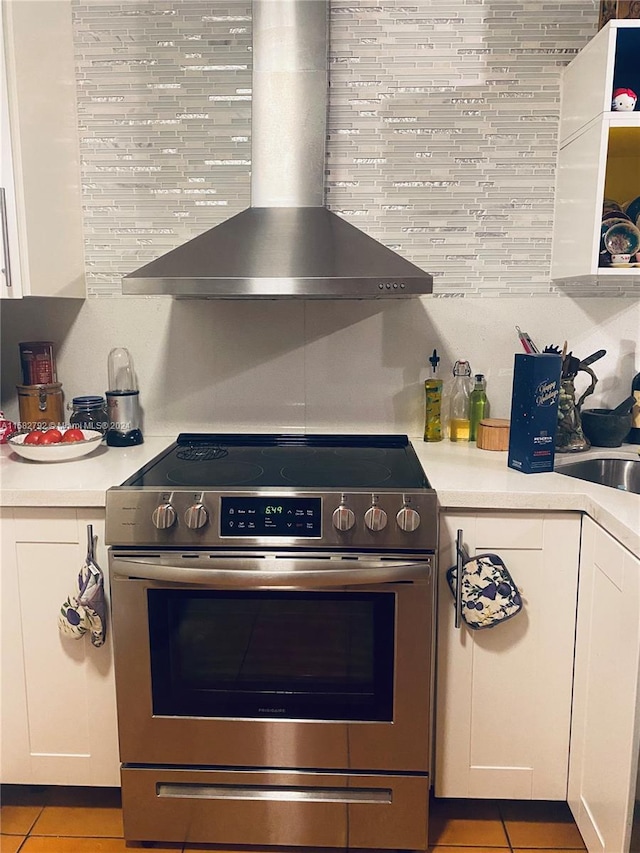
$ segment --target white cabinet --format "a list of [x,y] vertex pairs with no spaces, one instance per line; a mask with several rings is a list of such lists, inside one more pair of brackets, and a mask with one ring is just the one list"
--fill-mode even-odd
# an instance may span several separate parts
[[[435,796],[464,797],[566,800],[574,641],[581,518],[579,513],[450,511],[441,515],[439,564],[435,768]],[[455,629],[453,600],[446,579],[446,570],[455,563],[456,530],[461,528],[469,555],[492,551],[501,556],[522,594],[524,610],[504,623],[484,630]]]
[[82,205],[71,8],[70,0],[2,0],[0,11],[1,103],[0,185],[3,189],[0,297],[11,298],[30,296],[84,297],[86,293],[82,220]]
[[615,88],[631,88],[640,97],[640,67],[636,61],[640,51],[640,20],[611,20],[564,70],[562,85],[562,97],[551,279],[581,279],[611,281],[614,276],[617,283],[640,283],[640,267],[600,266],[602,213],[604,200],[611,199],[622,205],[640,196],[640,102],[632,112],[615,112],[611,110],[612,95]]
[[569,804],[590,853],[626,853],[629,849],[639,745],[638,675],[640,662],[640,561],[589,518],[585,518],[583,528],[578,619],[576,641],[574,703],[569,776]]
[[69,594],[74,593],[77,575],[86,555],[86,524],[92,523],[98,542],[97,561],[106,574],[107,556],[104,544],[104,510],[19,508],[0,510],[2,559],[1,634],[1,782],[18,784],[119,785],[119,770],[115,691],[110,631],[104,646],[95,648],[86,636],[76,640],[61,637],[57,623],[59,608]]

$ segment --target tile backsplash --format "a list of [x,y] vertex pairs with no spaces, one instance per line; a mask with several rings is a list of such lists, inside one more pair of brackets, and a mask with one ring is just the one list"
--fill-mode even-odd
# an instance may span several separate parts
[[[430,0],[366,2],[331,0],[326,194],[328,207],[433,274],[438,297],[550,295],[558,292],[549,279],[561,70],[597,31],[598,0]],[[251,162],[251,3],[246,0],[125,0],[73,0],[89,296],[119,296],[121,276],[248,207]],[[593,295],[632,295],[601,284]]]

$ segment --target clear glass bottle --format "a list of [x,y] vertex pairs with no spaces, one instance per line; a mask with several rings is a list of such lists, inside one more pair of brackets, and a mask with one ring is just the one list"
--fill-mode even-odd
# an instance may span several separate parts
[[640,373],[637,373],[632,381],[631,391],[636,400],[632,410],[632,423],[630,431],[626,441],[633,444],[640,444]]
[[486,393],[486,380],[483,374],[476,374],[474,387],[470,395],[470,424],[469,441],[476,441],[478,425],[483,418],[488,417],[488,399]]
[[469,441],[470,427],[470,383],[471,369],[468,361],[457,360],[453,369],[454,380],[450,400],[450,411],[449,436],[451,441]]
[[435,348],[429,360],[432,367],[432,376],[426,380],[424,384],[425,390],[425,416],[424,441],[429,442],[442,441],[441,404],[443,382],[437,375],[437,369],[440,359]]

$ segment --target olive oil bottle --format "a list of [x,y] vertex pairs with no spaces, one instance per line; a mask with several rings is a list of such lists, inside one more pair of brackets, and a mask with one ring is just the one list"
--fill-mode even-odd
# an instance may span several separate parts
[[489,405],[486,393],[486,380],[483,374],[476,374],[474,387],[470,395],[470,424],[469,441],[477,441],[477,432],[479,423],[483,418],[488,417],[488,411]]
[[443,385],[442,380],[438,378],[437,373],[438,364],[440,359],[435,348],[429,360],[432,368],[432,375],[424,382],[425,394],[425,415],[424,442],[434,442],[442,440],[441,408],[442,392]]
[[451,395],[450,404],[449,438],[455,442],[468,442],[470,433],[470,383],[471,369],[468,361],[462,360],[455,361],[453,372],[454,378]]

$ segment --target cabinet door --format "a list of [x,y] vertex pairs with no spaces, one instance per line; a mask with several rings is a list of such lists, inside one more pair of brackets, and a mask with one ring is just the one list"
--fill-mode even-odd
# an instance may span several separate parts
[[9,131],[9,113],[4,41],[4,25],[2,13],[0,15],[0,197],[0,298],[20,298],[22,295],[18,248],[17,225],[17,216],[15,206],[15,191],[13,175],[13,162],[11,138]]
[[638,670],[640,662],[640,561],[590,519],[586,518],[583,525],[575,668],[574,701],[568,802],[590,853],[624,853],[629,847],[638,756]]
[[3,0],[0,7],[3,35],[2,92],[2,177],[6,200],[8,245],[13,285],[8,287],[3,273],[2,296],[36,296],[81,297],[86,296],[78,125],[76,103],[76,85],[71,6],[70,0]]
[[98,539],[97,562],[106,573],[107,558],[104,546],[104,514],[103,510],[47,509],[4,509],[0,518],[2,533],[2,621],[1,625],[2,783],[93,785],[119,785],[119,774],[115,693],[110,632],[105,645],[96,649],[86,636],[77,640],[61,637],[57,623],[59,608],[67,596],[75,591],[78,573],[86,554],[86,525],[91,522]]
[[[639,272],[634,263],[633,241],[612,235],[605,242],[602,218],[604,202],[616,201],[621,206],[640,196],[640,111],[612,111],[612,93],[618,88],[638,90],[640,72],[637,57],[640,50],[640,21],[634,19],[610,20],[565,69],[563,75],[560,126],[560,139],[555,198],[555,211],[551,279],[582,279],[630,290],[637,286]],[[631,252],[631,259],[614,256]],[[635,221],[637,214],[632,208],[630,218]]]
[[[439,560],[436,741],[435,746],[435,790],[436,796],[566,800],[580,524],[580,513],[454,513],[441,516],[441,547]],[[465,624],[455,629],[453,600],[446,579],[446,570],[455,563],[455,530],[463,529],[464,541],[470,555],[493,551],[502,557],[522,595],[524,610],[503,624],[481,630],[470,630]]]

